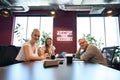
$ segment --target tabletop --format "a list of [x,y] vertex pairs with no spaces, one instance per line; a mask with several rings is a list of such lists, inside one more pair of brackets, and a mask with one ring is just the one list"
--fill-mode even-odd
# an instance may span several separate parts
[[0,80],[120,80],[120,71],[118,71],[114,69],[98,64],[86,63],[82,61],[73,61],[73,63],[68,65],[68,64],[65,63],[67,62],[63,62],[63,64],[61,64],[57,65],[59,66],[46,68],[43,66],[44,62],[45,61],[33,61],[29,62],[26,62],[15,64],[5,67],[0,68]]

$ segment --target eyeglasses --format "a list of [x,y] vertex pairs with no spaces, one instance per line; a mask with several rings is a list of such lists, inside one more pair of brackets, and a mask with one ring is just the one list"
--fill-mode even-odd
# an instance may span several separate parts
[[80,42],[79,45],[81,45],[85,43],[85,40],[84,42]]

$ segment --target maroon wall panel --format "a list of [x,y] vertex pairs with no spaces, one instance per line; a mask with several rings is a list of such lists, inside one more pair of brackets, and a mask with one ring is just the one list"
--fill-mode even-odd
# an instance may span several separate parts
[[[58,10],[57,15],[54,19],[54,28],[53,32],[54,30],[53,34],[54,32],[53,37],[54,43],[56,47],[56,53],[60,53],[64,51],[70,53],[75,53],[76,49],[76,13],[74,12],[67,12],[63,11],[59,11]],[[72,33],[73,41],[57,41],[57,36],[58,38],[57,31],[72,31]]]
[[0,35],[1,33],[0,40],[0,45],[10,45],[11,44],[12,34],[13,18],[14,17],[4,17],[0,16]]

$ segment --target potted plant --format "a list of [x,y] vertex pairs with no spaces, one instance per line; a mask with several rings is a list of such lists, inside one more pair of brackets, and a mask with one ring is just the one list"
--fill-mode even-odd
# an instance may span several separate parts
[[101,49],[101,45],[105,44],[101,42],[101,40],[98,41],[90,34],[85,35],[87,34],[83,34],[83,37],[87,40],[89,44],[93,44],[94,45],[100,49]]
[[24,29],[20,27],[22,26],[18,23],[15,28],[14,31],[15,36],[16,36],[18,41],[21,43],[23,43],[23,38],[22,37],[21,30]]
[[50,37],[50,34],[52,33],[47,33],[44,31],[42,32],[41,41],[41,45],[44,45],[45,44],[45,40],[49,37]]
[[22,32],[21,34],[21,30],[23,30],[24,29],[20,27],[22,26],[18,23],[15,28],[14,31],[16,38],[17,36],[18,41],[22,42],[20,43],[27,42],[30,40],[28,39],[23,38],[22,34],[23,36]]

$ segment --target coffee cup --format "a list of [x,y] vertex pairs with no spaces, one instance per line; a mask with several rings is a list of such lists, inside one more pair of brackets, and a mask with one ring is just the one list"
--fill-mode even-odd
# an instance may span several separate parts
[[66,56],[67,64],[72,64],[73,61],[73,57],[71,56]]
[[55,55],[51,55],[51,59],[55,59]]

